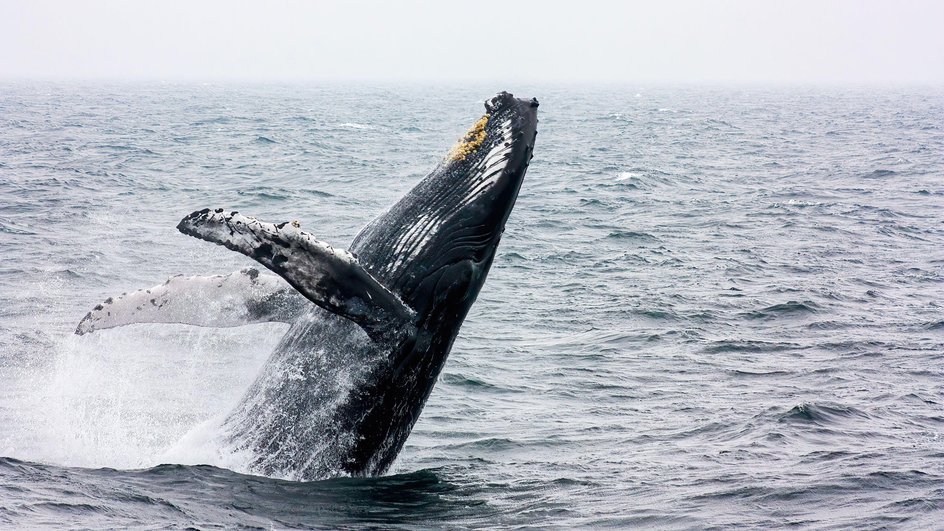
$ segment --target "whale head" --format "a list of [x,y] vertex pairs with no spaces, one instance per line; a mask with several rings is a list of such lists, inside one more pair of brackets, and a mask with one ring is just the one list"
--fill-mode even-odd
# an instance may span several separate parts
[[368,269],[422,315],[430,311],[449,294],[445,287],[452,287],[451,294],[462,299],[459,305],[468,308],[483,283],[531,159],[536,135],[538,101],[517,98],[506,92],[502,92],[485,102],[485,112],[457,142],[434,170],[403,198],[363,229],[350,247]]

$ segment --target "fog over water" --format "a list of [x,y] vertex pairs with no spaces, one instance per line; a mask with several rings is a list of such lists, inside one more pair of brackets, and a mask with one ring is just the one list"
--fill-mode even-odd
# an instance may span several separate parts
[[96,1],[7,1],[0,3],[0,77],[187,80],[349,80],[435,82],[474,81],[584,83],[617,82],[832,84],[840,83],[921,84],[944,82],[944,4],[930,0],[900,2],[867,0],[770,2],[747,1],[589,2],[435,2],[270,2]]

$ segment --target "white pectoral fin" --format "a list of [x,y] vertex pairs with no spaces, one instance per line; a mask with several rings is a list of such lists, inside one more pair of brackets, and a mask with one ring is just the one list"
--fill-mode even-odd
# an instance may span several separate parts
[[262,274],[252,267],[228,275],[184,277],[176,275],[161,285],[111,298],[98,305],[82,319],[75,332],[80,335],[104,329],[139,323],[174,323],[208,327],[232,327],[265,322],[291,322],[310,306],[310,302],[276,275]]
[[216,243],[249,256],[279,275],[311,301],[321,307],[357,323],[374,339],[383,339],[399,335],[414,325],[415,313],[375,278],[347,251],[335,249],[299,229],[296,223],[270,224],[234,212],[224,213],[222,209],[211,211],[206,209],[188,215],[178,225],[178,229],[185,234]]

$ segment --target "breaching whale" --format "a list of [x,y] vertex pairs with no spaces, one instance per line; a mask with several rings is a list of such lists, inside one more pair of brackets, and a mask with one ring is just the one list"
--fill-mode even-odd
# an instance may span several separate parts
[[485,102],[486,114],[478,120],[435,169],[399,201],[361,230],[346,252],[317,240],[296,222],[273,224],[222,209],[204,209],[187,215],[176,227],[184,234],[222,245],[254,259],[277,275],[249,268],[224,276],[174,277],[157,287],[107,299],[79,323],[76,334],[135,323],[175,323],[222,327],[264,322],[285,322],[291,325],[243,398],[216,428],[214,438],[218,451],[245,455],[249,472],[297,480],[312,480],[339,475],[370,476],[383,474],[392,464],[416,422],[441,371],[461,325],[484,282],[531,158],[536,134],[538,101],[524,101],[504,92]]

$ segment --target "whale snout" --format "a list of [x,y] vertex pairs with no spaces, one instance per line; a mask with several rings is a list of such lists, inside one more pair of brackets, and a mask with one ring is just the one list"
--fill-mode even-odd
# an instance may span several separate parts
[[486,109],[489,113],[498,112],[506,107],[515,106],[532,108],[536,109],[539,105],[538,99],[534,98],[528,100],[516,98],[510,93],[503,91],[486,101],[485,105]]
[[537,121],[537,109],[539,105],[537,98],[526,99],[516,98],[513,94],[503,91],[485,102],[485,106],[486,112],[490,115],[508,114],[515,115],[522,117],[533,124]]

